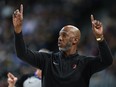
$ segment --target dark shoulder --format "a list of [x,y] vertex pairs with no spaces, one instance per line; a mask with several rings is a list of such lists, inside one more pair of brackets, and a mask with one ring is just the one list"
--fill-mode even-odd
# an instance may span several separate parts
[[61,52],[52,52],[53,57],[54,56],[58,56],[61,55]]
[[77,59],[82,60],[86,60],[87,58],[88,57],[83,55],[79,55],[78,54]]

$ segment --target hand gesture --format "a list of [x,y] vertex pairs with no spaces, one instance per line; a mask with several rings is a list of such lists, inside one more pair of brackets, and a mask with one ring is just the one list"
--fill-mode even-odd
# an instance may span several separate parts
[[23,5],[21,3],[20,7],[20,11],[18,8],[15,12],[14,10],[13,19],[13,24],[15,29],[14,29],[16,33],[20,33],[22,31],[22,27],[23,15]]
[[94,18],[92,14],[91,17],[92,28],[95,35],[96,39],[98,38],[102,38],[103,36],[103,26],[101,22],[97,20],[94,20]]
[[9,73],[7,74],[8,78],[7,80],[9,85],[7,86],[10,87],[14,87],[17,80],[17,76],[16,78],[13,74]]

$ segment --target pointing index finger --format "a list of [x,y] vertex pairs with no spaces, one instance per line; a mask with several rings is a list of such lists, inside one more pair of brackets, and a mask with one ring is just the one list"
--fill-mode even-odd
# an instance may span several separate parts
[[91,16],[91,22],[95,21],[94,20],[94,18],[92,14]]
[[21,4],[20,7],[20,13],[23,14],[23,4]]

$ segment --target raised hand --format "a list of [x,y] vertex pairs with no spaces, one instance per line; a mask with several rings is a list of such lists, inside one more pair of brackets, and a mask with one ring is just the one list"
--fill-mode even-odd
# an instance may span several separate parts
[[8,78],[7,80],[9,85],[7,86],[10,87],[14,87],[17,80],[17,76],[16,78],[13,74],[9,73],[7,74]]
[[96,39],[103,38],[103,26],[101,22],[97,20],[94,20],[94,18],[92,14],[91,17],[92,28],[95,35]]
[[23,17],[23,5],[21,3],[20,7],[20,11],[18,8],[15,12],[14,10],[13,19],[13,21],[14,29],[16,33],[20,33],[22,31],[22,27]]

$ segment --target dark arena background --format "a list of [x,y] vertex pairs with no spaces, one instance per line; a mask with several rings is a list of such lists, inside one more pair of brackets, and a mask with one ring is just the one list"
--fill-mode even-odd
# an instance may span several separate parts
[[35,69],[31,66],[26,63],[25,63],[18,59],[15,52],[14,43],[14,31],[12,20],[12,15],[14,11],[15,10],[20,7],[20,3],[24,5],[24,12],[23,29],[23,33],[25,42],[29,49],[36,50],[43,48],[49,49],[51,51],[58,51],[57,43],[58,33],[59,31],[64,25],[71,24],[76,26],[81,30],[82,34],[81,41],[79,47],[79,53],[84,55],[93,56],[97,55],[98,54],[97,43],[94,36],[91,28],[91,24],[90,15],[93,14],[95,18],[100,20],[103,23],[104,27],[104,36],[111,50],[113,57],[113,64],[108,68],[100,72],[93,75],[90,81],[90,87],[116,87],[116,0],[0,0],[0,87],[8,87],[7,78],[7,73],[10,72],[14,74],[15,76],[19,77],[23,74],[33,72]]

